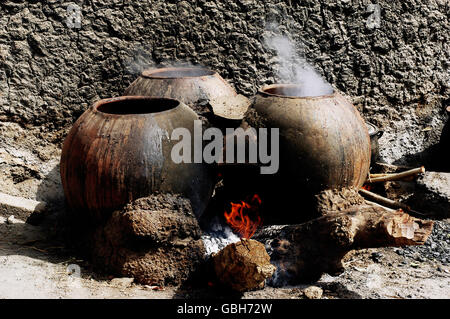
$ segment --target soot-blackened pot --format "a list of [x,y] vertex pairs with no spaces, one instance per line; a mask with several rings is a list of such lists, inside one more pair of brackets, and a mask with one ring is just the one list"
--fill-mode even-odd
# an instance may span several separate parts
[[279,173],[290,187],[298,188],[297,193],[304,191],[314,193],[326,189],[352,186],[361,187],[366,179],[370,165],[371,148],[369,135],[365,123],[356,109],[346,98],[335,92],[323,96],[307,97],[294,96],[299,85],[280,84],[263,87],[257,94],[254,105],[255,110],[264,120],[267,127],[279,128],[280,142],[280,166]]
[[178,142],[170,139],[172,131],[176,128],[184,128],[193,134],[194,122],[199,117],[188,107],[175,99],[142,97],[135,96],[131,97],[124,96],[99,101],[87,110],[75,123],[65,140],[62,152],[60,169],[63,187],[69,207],[76,212],[86,212],[96,221],[105,220],[113,210],[119,209],[129,202],[157,191],[183,194],[191,200],[194,211],[198,217],[202,214],[211,196],[213,184],[212,172],[206,164],[185,163],[175,164],[171,158],[172,146]]

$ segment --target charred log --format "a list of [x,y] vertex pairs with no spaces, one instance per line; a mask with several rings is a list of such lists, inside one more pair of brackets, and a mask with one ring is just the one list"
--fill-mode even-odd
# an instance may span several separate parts
[[395,211],[387,210],[379,206],[362,205],[339,212],[328,212],[323,216],[303,224],[283,226],[269,226],[261,229],[255,234],[254,239],[264,243],[272,261],[277,267],[277,283],[292,284],[317,280],[322,273],[336,274],[342,271],[343,267],[341,261],[346,253],[355,249],[383,247],[392,246],[419,245],[423,244],[431,233],[433,222],[419,219],[410,216],[401,210]]

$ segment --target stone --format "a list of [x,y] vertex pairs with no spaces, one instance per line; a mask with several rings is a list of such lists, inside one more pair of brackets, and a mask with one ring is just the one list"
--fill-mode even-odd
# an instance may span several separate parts
[[13,215],[17,218],[21,220],[26,221],[28,217],[35,213],[42,213],[46,208],[46,203],[15,196],[7,195],[9,194],[0,193],[0,215],[7,218]]
[[303,290],[303,292],[304,296],[308,299],[321,299],[323,294],[323,292],[322,288],[315,286],[310,286]]
[[120,276],[133,277],[135,281],[141,284],[163,286],[175,286],[186,282],[198,269],[205,257],[205,249],[201,236],[201,230],[193,213],[189,200],[179,195],[165,194],[152,194],[151,196],[139,199],[125,206],[123,210],[114,212],[105,225],[98,228],[95,232],[91,241],[94,245],[92,249],[93,262],[96,267]]
[[242,292],[254,289],[260,289],[264,287],[266,279],[271,277],[276,270],[276,267],[270,263],[270,258],[263,244],[257,241],[249,239],[242,239],[241,241],[230,244],[216,254],[212,256],[216,276],[223,285],[237,291]]

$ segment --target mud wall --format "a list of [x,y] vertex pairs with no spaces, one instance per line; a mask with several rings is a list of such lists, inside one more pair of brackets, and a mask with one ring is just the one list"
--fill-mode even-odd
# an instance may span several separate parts
[[[449,64],[450,58],[450,8],[447,0],[377,1],[380,12],[378,21],[374,7],[366,0],[295,0],[165,1],[82,0],[71,2],[54,0],[40,1],[3,0],[0,4],[0,120],[19,123],[23,127],[42,126],[45,131],[56,131],[68,127],[96,99],[119,95],[144,67],[157,64],[167,64],[179,61],[204,65],[214,69],[231,82],[239,92],[251,96],[261,84],[274,82],[273,52],[265,48],[262,39],[267,21],[275,22],[299,44],[307,58],[331,84],[351,97],[364,116],[385,129],[383,156],[389,161],[401,159],[405,154],[419,152],[437,141],[445,118],[444,107],[450,96]],[[74,9],[77,4],[81,9],[81,26],[69,7]]]

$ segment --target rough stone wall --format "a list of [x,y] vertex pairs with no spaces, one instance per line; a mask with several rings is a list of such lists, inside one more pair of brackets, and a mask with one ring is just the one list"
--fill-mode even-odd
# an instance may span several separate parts
[[[250,96],[263,84],[275,81],[273,52],[264,47],[263,38],[266,22],[278,22],[282,31],[303,45],[305,56],[331,84],[351,97],[364,116],[385,129],[383,156],[391,161],[401,158],[405,153],[418,152],[437,140],[444,120],[444,104],[449,102],[450,90],[449,76],[450,46],[449,2],[445,0],[377,1],[381,9],[380,27],[370,27],[371,13],[366,0],[239,0],[219,1],[203,0],[181,1],[155,1],[89,0],[69,2],[56,0],[38,1],[2,0],[0,4],[0,121],[17,122],[23,126],[42,126],[45,131],[56,131],[69,126],[96,99],[119,95],[145,66],[159,64],[167,64],[179,61],[204,65],[216,70],[233,84],[239,92]],[[81,28],[69,28],[66,22],[68,4],[78,4],[82,10]]]

